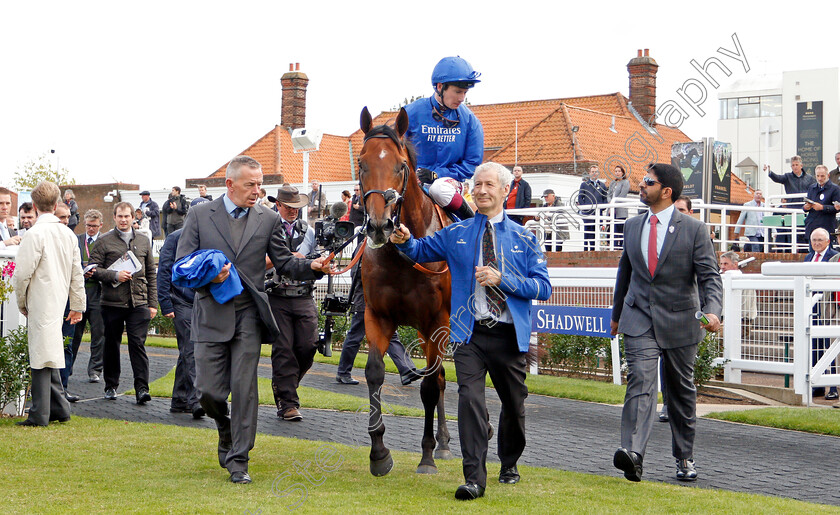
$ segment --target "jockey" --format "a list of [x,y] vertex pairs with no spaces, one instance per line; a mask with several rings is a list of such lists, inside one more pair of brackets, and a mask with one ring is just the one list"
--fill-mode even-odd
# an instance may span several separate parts
[[432,74],[432,82],[435,92],[431,98],[420,98],[405,107],[409,118],[409,127],[406,135],[417,151],[417,174],[421,183],[429,185],[428,190],[433,200],[462,219],[471,218],[474,213],[464,198],[463,182],[472,178],[475,169],[483,160],[483,131],[480,121],[463,103],[468,90],[474,86],[480,76],[467,61],[459,57],[444,57],[435,67]]

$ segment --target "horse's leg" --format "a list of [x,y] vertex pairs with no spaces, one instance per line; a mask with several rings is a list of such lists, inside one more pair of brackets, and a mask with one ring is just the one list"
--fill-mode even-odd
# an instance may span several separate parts
[[443,366],[443,357],[448,352],[449,346],[449,317],[448,313],[442,313],[438,320],[439,326],[433,334],[432,339],[432,345],[437,349],[438,359],[440,359],[440,369],[438,374],[432,374],[436,381],[436,385],[439,391],[439,396],[437,407],[438,424],[436,438],[438,446],[435,452],[435,459],[449,460],[454,458],[449,448],[450,438],[450,434],[447,425],[444,402],[446,385],[445,374],[445,370]]
[[371,309],[367,309],[365,313],[366,335],[368,340],[369,352],[365,373],[369,391],[370,406],[369,421],[369,434],[371,439],[370,470],[374,476],[384,476],[393,468],[393,460],[389,450],[384,444],[383,436],[385,431],[384,420],[381,409],[381,388],[384,382],[385,368],[383,358],[385,350],[389,346],[390,337],[395,328],[389,321],[373,316]]
[[421,443],[422,451],[422,457],[416,472],[420,474],[435,474],[438,472],[434,459],[435,440],[434,433],[434,417],[440,394],[439,387],[437,383],[438,371],[434,366],[443,367],[436,361],[437,355],[434,349],[435,345],[423,333],[418,333],[423,341],[423,346],[427,361],[426,372],[421,383],[420,391],[425,414],[423,435]]

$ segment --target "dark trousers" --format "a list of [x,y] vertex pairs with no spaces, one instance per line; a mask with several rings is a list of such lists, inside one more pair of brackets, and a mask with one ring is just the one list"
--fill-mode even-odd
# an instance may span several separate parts
[[672,436],[672,447],[674,458],[693,458],[696,417],[696,389],[693,383],[694,363],[697,351],[697,344],[671,349],[659,348],[651,329],[645,333],[636,337],[625,336],[625,354],[628,365],[627,387],[621,422],[621,446],[644,456],[656,413],[657,371],[660,355],[664,368],[662,377],[667,393],[667,404]]
[[150,312],[148,306],[143,306],[128,308],[102,306],[102,315],[105,328],[105,344],[103,354],[105,389],[111,388],[118,389],[121,370],[120,359],[120,353],[122,334],[125,329],[127,337],[129,354],[134,380],[134,387],[137,392],[142,388],[148,390],[149,368],[149,363],[145,348],[145,340],[147,335],[150,319]]
[[191,340],[191,330],[192,304],[180,301],[173,296],[172,300],[175,316],[173,323],[175,328],[179,355],[176,366],[171,403],[171,408],[186,408],[192,410],[199,407],[199,393],[195,387],[196,370],[194,352],[194,344]]
[[301,380],[312,365],[317,348],[318,332],[317,308],[312,296],[297,297],[282,297],[275,295],[269,295],[269,301],[273,315],[280,331],[272,345],[271,359],[272,363],[272,387],[276,405],[281,414],[289,409],[301,407],[297,390]]
[[[351,372],[362,341],[365,336],[365,332],[364,311],[358,311],[353,313],[351,324],[344,341],[337,372],[337,376],[342,377],[350,377]],[[399,339],[398,334],[395,332],[392,337],[387,352],[394,362],[400,374],[404,374],[415,368],[414,362],[410,359],[405,348]]]
[[613,224],[614,238],[614,248],[619,249],[623,249],[623,235],[624,229],[625,219],[616,219]]
[[53,420],[65,419],[70,417],[70,406],[64,395],[64,390],[61,384],[59,370],[51,368],[31,369],[31,376],[32,380],[31,391],[32,401],[28,417],[29,420],[39,425],[46,425]]
[[529,392],[525,384],[526,370],[526,354],[519,351],[513,324],[498,324],[491,328],[476,323],[470,344],[458,346],[454,354],[454,359],[458,383],[458,423],[465,481],[486,487],[486,460],[488,445],[489,418],[485,398],[485,376],[489,373],[502,405],[499,423],[498,439],[498,454],[503,467],[510,467],[516,464],[526,444],[524,402]]
[[165,232],[166,237],[167,236],[173,232],[183,227],[184,223],[182,220],[181,222],[173,224],[171,224],[167,223],[164,228]]
[[[209,416],[215,420],[221,439],[233,442],[224,458],[224,465],[230,472],[247,471],[249,451],[253,448],[257,431],[258,397],[257,369],[259,361],[262,338],[261,329],[262,323],[254,306],[236,312],[234,335],[231,340],[223,342],[195,342],[196,387],[200,392],[201,405]],[[230,417],[228,411],[227,398],[231,395]]]
[[[101,309],[98,298],[95,304],[91,302],[91,296],[88,295],[87,309],[83,314],[82,320],[75,325],[72,342],[73,366],[85,331],[86,324],[90,324],[91,339],[90,344],[90,357],[87,368],[88,377],[95,375],[102,375],[103,369],[104,327]],[[72,364],[71,367],[69,375],[72,375]]]
[[584,231],[584,251],[596,250],[595,231],[595,218],[589,218],[583,217]]
[[763,237],[758,235],[748,236],[748,237],[751,242],[755,242],[757,243],[745,244],[744,247],[744,252],[763,252],[763,244],[760,243],[763,242]]

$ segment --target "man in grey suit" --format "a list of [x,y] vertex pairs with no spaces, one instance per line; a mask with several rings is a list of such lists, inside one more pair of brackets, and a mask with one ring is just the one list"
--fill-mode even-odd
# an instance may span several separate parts
[[[236,156],[226,168],[226,194],[217,200],[196,205],[188,213],[177,248],[176,260],[201,249],[215,249],[224,253],[229,262],[212,282],[221,283],[229,278],[231,264],[236,267],[244,291],[226,304],[218,304],[206,286],[196,290],[191,324],[196,368],[195,386],[201,393],[200,402],[206,413],[216,421],[219,433],[218,454],[220,465],[230,471],[230,480],[235,483],[251,483],[248,473],[248,454],[255,442],[258,406],[257,368],[262,342],[273,342],[278,332],[264,289],[265,259],[267,254],[279,274],[301,280],[318,279],[325,266],[325,258],[311,260],[294,258],[285,244],[283,225],[278,214],[258,205],[262,177],[261,164],[248,156]],[[229,393],[232,398],[229,417],[227,402]]]
[[[621,423],[621,446],[614,455],[614,464],[630,481],[641,481],[643,458],[656,411],[657,389],[657,364],[661,355],[664,365],[664,382],[667,388],[673,453],[676,459],[678,480],[693,481],[697,478],[693,457],[696,416],[696,392],[693,382],[694,363],[699,342],[704,336],[704,331],[718,331],[722,306],[722,285],[712,244],[704,223],[675,210],[673,205],[683,190],[683,179],[679,170],[670,164],[651,164],[640,186],[640,198],[651,210],[627,221],[625,228],[625,244],[619,265],[615,289],[611,325],[612,335],[623,333],[628,370],[628,381]],[[701,308],[708,322],[698,322],[694,315]]]

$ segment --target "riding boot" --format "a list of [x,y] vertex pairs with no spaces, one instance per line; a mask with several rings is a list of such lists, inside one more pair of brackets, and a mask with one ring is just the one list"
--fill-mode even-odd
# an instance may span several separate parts
[[464,201],[459,208],[453,211],[452,212],[462,220],[465,220],[474,217],[474,213],[467,201]]

